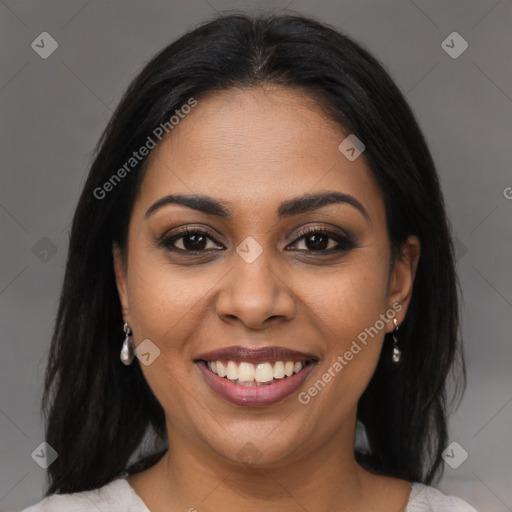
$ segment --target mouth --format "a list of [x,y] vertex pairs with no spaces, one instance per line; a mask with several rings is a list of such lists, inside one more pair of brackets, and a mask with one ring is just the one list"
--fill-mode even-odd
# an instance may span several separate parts
[[319,358],[306,353],[294,351],[280,347],[274,347],[252,348],[244,346],[240,346],[213,351],[202,355],[194,360],[209,387],[227,401],[242,406],[264,406],[273,404],[285,399],[298,389],[312,370]]
[[246,361],[220,360],[214,361],[199,360],[199,362],[206,366],[210,372],[224,379],[234,382],[238,385],[255,387],[275,384],[281,380],[289,378],[303,371],[309,365],[315,362],[313,358],[305,361],[284,361],[253,363]]

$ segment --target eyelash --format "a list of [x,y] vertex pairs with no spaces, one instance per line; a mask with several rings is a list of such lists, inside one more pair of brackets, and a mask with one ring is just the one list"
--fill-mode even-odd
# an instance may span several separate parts
[[[307,235],[316,234],[324,235],[338,243],[338,247],[321,250],[316,250],[300,249],[299,252],[316,253],[326,255],[334,253],[347,251],[357,246],[355,239],[350,234],[343,235],[329,230],[325,228],[308,228],[297,233],[295,241],[291,243],[294,244],[304,239]],[[189,235],[199,235],[204,236],[214,241],[215,243],[220,244],[210,233],[202,229],[185,227],[168,236],[164,235],[157,243],[158,246],[173,252],[195,254],[205,253],[213,249],[205,249],[196,251],[177,248],[172,245],[176,241]]]

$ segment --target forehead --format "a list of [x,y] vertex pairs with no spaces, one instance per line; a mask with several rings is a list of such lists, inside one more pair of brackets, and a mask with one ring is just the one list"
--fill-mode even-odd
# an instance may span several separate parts
[[383,208],[381,194],[363,155],[351,162],[337,148],[347,135],[339,125],[324,115],[313,99],[303,92],[287,88],[274,87],[270,88],[235,89],[213,92],[199,99],[196,107],[182,119],[153,151],[135,209],[147,209],[153,202],[166,195],[175,193],[210,195],[232,206],[233,211],[239,213],[270,210],[285,199],[323,190],[337,190],[354,196],[365,205],[371,216]]

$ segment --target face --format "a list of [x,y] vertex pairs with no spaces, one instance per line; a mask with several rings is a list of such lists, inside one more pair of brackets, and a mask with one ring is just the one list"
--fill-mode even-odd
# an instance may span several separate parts
[[[139,363],[150,386],[165,411],[170,444],[177,438],[209,455],[238,462],[247,453],[263,465],[287,461],[333,442],[352,442],[357,402],[375,371],[385,333],[394,330],[393,316],[400,325],[408,308],[419,251],[418,241],[412,236],[404,246],[402,256],[392,268],[383,198],[363,154],[351,162],[337,148],[347,135],[323,114],[304,93],[278,87],[215,92],[205,96],[153,152],[130,219],[126,268],[122,265],[119,251],[114,247],[115,272],[124,318],[131,327],[136,346],[145,341],[146,364]],[[250,349],[282,347],[284,351],[249,355],[233,350],[227,354],[207,355],[213,350],[244,346]],[[186,205],[161,200],[170,194],[208,197],[210,209],[198,201]],[[203,360],[220,360],[223,366],[210,369]],[[243,386],[236,380],[250,383],[254,377],[268,384]],[[310,195],[317,195],[317,201],[296,201]],[[296,374],[282,375],[290,366],[291,361]],[[337,200],[322,201],[323,194]]]

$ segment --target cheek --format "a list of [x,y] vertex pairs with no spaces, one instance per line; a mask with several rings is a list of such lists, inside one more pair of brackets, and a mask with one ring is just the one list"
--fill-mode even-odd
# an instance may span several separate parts
[[308,305],[320,323],[329,329],[335,348],[337,340],[342,348],[346,341],[355,338],[365,329],[374,325],[386,308],[387,276],[380,266],[355,265],[350,268],[342,269],[338,273],[326,276],[322,287],[317,280],[319,286],[312,288],[310,279],[304,278],[303,287]]
[[303,286],[307,293],[308,313],[313,315],[311,319],[324,341],[325,354],[321,366],[320,374],[331,373],[325,376],[333,393],[325,393],[322,400],[329,400],[338,395],[337,389],[344,394],[345,399],[354,402],[363,391],[370,379],[378,361],[385,333],[391,319],[383,322],[382,315],[386,313],[387,275],[383,265],[353,265],[326,279],[323,287],[311,288],[311,280],[305,279]]
[[137,254],[134,249],[131,265],[128,271],[130,314],[133,320],[136,345],[148,338],[158,347],[159,355],[150,365],[141,364],[141,369],[148,384],[166,410],[185,410],[190,408],[190,393],[185,384],[188,374],[192,365],[190,358],[189,341],[196,336],[200,322],[198,318],[201,308],[201,300],[205,300],[205,293],[215,282],[205,273],[202,277],[192,269],[188,272],[180,271],[166,263],[156,262],[148,258],[147,254]]
[[144,339],[148,338],[158,346],[164,359],[173,360],[172,354],[179,350],[197,327],[199,322],[193,320],[199,310],[201,301],[209,287],[207,274],[203,274],[203,278],[191,269],[178,271],[169,264],[156,261],[134,251],[128,271],[128,288],[129,304],[136,344]]
[[385,288],[386,280],[378,271],[365,269],[360,272],[351,272],[330,280],[323,293],[313,297],[316,330],[323,336],[325,354],[319,364],[316,377],[299,397],[299,401],[307,410],[316,412],[305,419],[305,428],[309,427],[317,429],[316,422],[322,424],[320,428],[325,435],[331,435],[353,410],[372,377],[379,359],[386,324],[381,322],[380,317],[386,310],[385,294],[381,293]]

